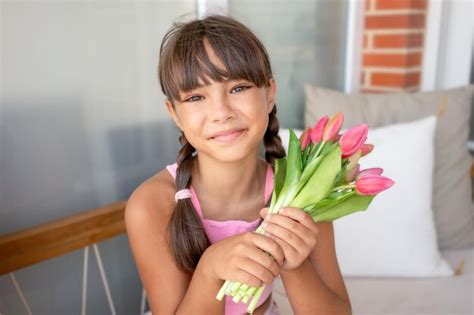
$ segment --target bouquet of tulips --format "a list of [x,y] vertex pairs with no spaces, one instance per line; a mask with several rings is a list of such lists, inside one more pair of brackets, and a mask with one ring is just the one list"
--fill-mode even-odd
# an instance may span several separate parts
[[[341,135],[339,134],[344,118],[340,111],[331,119],[327,116],[321,117],[313,128],[307,127],[298,139],[292,128],[290,133],[287,157],[276,160],[275,165],[274,188],[268,213],[278,213],[283,207],[296,207],[302,209],[312,216],[314,222],[331,221],[355,212],[366,210],[376,194],[392,186],[394,181],[381,175],[383,168],[373,168],[361,170],[357,160],[373,151],[373,145],[365,143],[368,131],[368,124],[358,124]],[[250,287],[239,282],[226,281],[215,298],[221,301],[225,294],[232,296],[235,303],[241,302],[246,303],[252,298],[247,310],[249,314],[253,312],[265,287]],[[266,233],[260,225],[256,232],[262,234]]]

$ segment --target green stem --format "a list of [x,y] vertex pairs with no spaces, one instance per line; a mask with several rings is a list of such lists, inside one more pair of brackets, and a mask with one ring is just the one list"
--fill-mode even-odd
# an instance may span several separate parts
[[245,294],[244,298],[242,300],[245,304],[247,303],[249,299],[253,296],[254,293],[257,289],[257,287],[250,287],[250,288]]
[[320,153],[326,142],[327,141],[322,141],[321,145],[319,146],[318,150],[315,155],[316,158]]
[[336,187],[333,188],[331,192],[332,192],[343,189],[343,190],[346,189],[352,188],[356,187],[352,184],[347,184],[349,185],[343,185]]
[[251,302],[247,309],[247,312],[251,314],[253,314],[253,313],[258,302],[264,290],[266,285],[262,286],[263,287],[258,288],[254,296],[253,297]]

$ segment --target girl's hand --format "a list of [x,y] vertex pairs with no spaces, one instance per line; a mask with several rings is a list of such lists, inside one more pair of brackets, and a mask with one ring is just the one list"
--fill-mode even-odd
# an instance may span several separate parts
[[270,217],[266,217],[268,208],[263,208],[260,213],[265,220],[263,224],[266,235],[275,240],[283,249],[285,260],[281,268],[287,271],[297,268],[309,255],[317,243],[319,230],[311,216],[301,209],[293,207],[284,207],[279,214],[271,214]]
[[[265,283],[269,285],[280,272],[280,266],[283,262],[284,258],[284,254],[282,249],[275,240],[254,232],[246,232],[226,238],[208,247],[202,256],[200,262],[206,264],[205,269],[210,276],[217,279],[236,281],[246,284],[250,286],[259,287]],[[267,251],[271,256],[266,253]]]

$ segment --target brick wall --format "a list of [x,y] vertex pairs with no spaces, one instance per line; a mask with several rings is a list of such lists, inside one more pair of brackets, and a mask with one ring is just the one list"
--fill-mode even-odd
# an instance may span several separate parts
[[382,92],[415,91],[419,90],[421,82],[422,58],[424,41],[427,5],[427,0],[365,0],[365,9],[361,82],[361,92]]

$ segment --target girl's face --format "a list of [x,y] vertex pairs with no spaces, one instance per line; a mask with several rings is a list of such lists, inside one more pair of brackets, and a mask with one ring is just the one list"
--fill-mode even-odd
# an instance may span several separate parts
[[[259,88],[250,81],[242,80],[236,80],[220,82],[211,81],[210,85],[202,86],[190,91],[180,92],[181,99],[175,101],[175,109],[167,99],[166,105],[169,112],[178,127],[182,131],[190,143],[200,154],[204,154],[218,160],[228,162],[243,159],[251,154],[258,157],[258,147],[265,133],[268,123],[268,115],[273,110],[276,86],[274,79],[269,79],[270,86]],[[215,133],[235,128],[244,129],[238,136],[232,135],[224,139],[212,138]],[[213,63],[223,68],[222,64],[207,45],[208,56]]]

